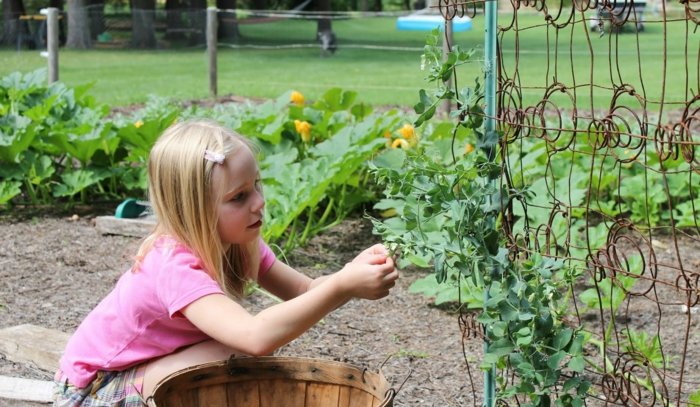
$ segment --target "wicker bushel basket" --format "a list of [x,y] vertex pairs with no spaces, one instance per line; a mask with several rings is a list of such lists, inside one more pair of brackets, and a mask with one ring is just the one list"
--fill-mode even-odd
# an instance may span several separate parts
[[177,372],[165,378],[157,385],[149,405],[160,407],[216,407],[220,406],[245,407],[391,407],[396,393],[381,373],[374,373],[345,363],[315,359],[285,357],[233,358],[226,361],[204,364]]

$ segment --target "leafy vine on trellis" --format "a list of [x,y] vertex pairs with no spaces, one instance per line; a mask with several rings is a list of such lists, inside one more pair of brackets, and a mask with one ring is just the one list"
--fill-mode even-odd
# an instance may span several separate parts
[[[559,260],[542,256],[536,253],[515,255],[506,247],[501,221],[503,209],[516,192],[508,190],[500,181],[502,173],[498,132],[484,132],[483,92],[477,78],[475,87],[458,89],[456,70],[459,65],[472,62],[474,50],[465,51],[455,46],[444,55],[440,42],[440,30],[435,30],[427,39],[421,61],[422,68],[427,69],[427,80],[436,86],[431,90],[420,89],[415,111],[418,115],[414,125],[426,127],[443,103],[450,102],[454,107],[449,116],[453,121],[449,140],[424,140],[414,149],[389,151],[373,161],[373,170],[380,185],[385,187],[385,198],[376,205],[378,209],[394,208],[396,216],[381,220],[372,218],[375,229],[389,247],[400,252],[403,264],[411,263],[424,267],[433,266],[436,285],[456,286],[457,299],[461,305],[482,310],[478,319],[483,325],[488,346],[481,365],[482,369],[510,369],[514,376],[498,376],[498,398],[504,401],[516,396],[523,405],[548,406],[553,402],[560,406],[581,406],[591,383],[581,375],[585,365],[583,354],[584,334],[565,322],[570,296],[568,288],[577,276]],[[461,148],[471,137],[476,139],[476,149]]]

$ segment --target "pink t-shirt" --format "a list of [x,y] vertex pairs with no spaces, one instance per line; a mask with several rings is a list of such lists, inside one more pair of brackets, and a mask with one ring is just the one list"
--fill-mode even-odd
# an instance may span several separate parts
[[[204,270],[199,259],[190,249],[171,238],[161,238],[146,255],[138,272],[127,272],[121,276],[115,287],[88,315],[70,339],[60,362],[60,368],[72,385],[83,388],[95,378],[97,370],[120,371],[150,359],[169,354],[182,347],[203,341],[209,338],[179,313],[181,309],[203,296],[223,292],[219,285]],[[265,273],[276,260],[268,246],[260,240],[260,273]]]

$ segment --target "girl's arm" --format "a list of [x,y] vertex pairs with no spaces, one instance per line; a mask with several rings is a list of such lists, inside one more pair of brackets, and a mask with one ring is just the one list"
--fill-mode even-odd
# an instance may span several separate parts
[[[299,272],[281,261],[277,260],[263,276],[258,279],[258,283],[263,288],[269,292],[285,301],[296,297],[319,285],[331,276],[326,275],[313,279]],[[361,252],[352,262],[364,262],[376,255],[380,255],[387,256],[387,251],[383,245],[377,244]]]
[[398,273],[394,267],[393,259],[384,257],[381,264],[379,255],[361,262],[349,263],[340,271],[326,278],[324,283],[288,301],[274,305],[255,315],[250,314],[236,302],[221,294],[208,295],[193,302],[182,310],[183,315],[198,328],[214,339],[242,353],[257,356],[269,354],[304,333],[327,314],[351,298],[379,299],[387,295],[398,277]]
[[308,291],[311,287],[316,285],[312,279],[279,260],[276,260],[267,272],[258,278],[258,284],[263,288],[269,292],[285,301],[296,297]]

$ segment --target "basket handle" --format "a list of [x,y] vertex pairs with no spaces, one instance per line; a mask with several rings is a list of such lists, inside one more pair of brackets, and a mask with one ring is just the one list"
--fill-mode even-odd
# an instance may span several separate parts
[[379,406],[380,407],[393,407],[393,401],[398,392],[399,392],[412,374],[413,369],[409,369],[409,371],[404,379],[401,383],[398,389],[391,388],[387,390],[385,394],[385,398]]
[[384,400],[383,400],[379,406],[380,407],[392,407],[393,405],[393,401],[396,395],[397,391],[392,388],[391,388],[386,391]]

